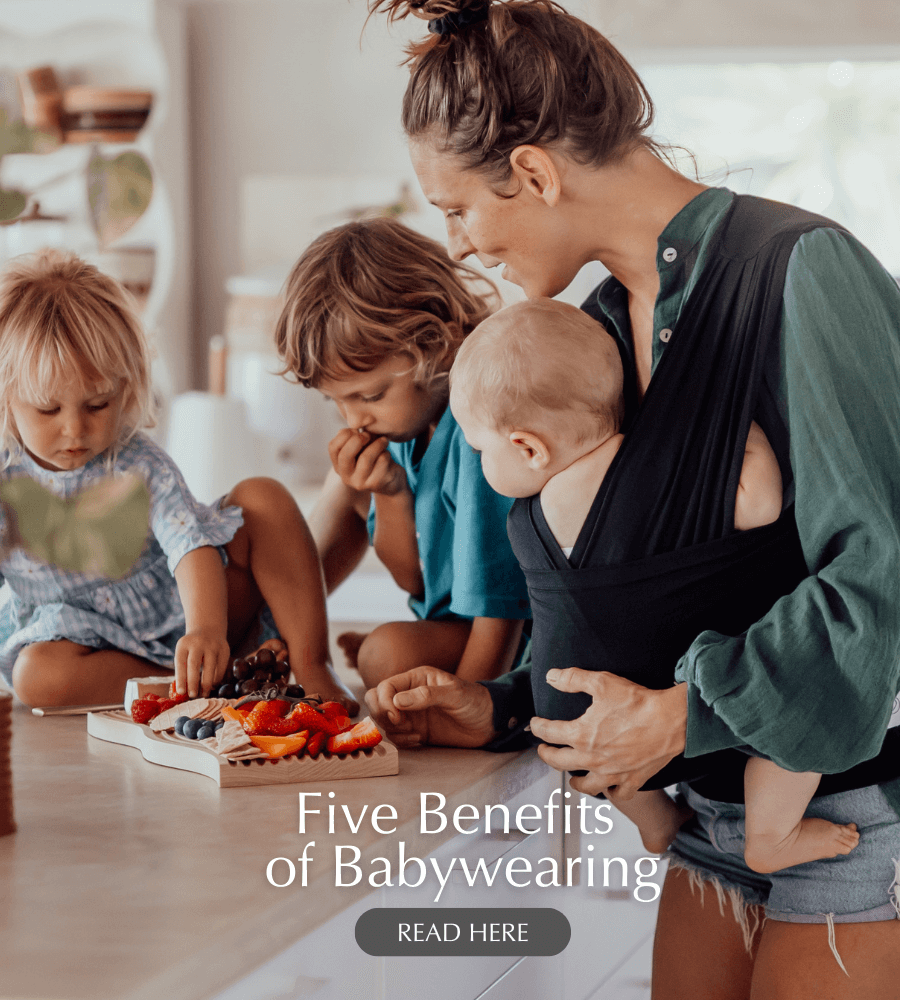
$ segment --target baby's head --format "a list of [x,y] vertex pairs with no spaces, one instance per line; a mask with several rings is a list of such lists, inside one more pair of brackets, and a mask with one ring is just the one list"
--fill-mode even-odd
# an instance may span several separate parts
[[623,370],[617,346],[605,329],[580,309],[552,299],[529,299],[501,310],[482,322],[460,348],[451,372],[451,409],[470,445],[482,453],[482,467],[489,484],[500,494],[519,497],[537,494],[550,478],[618,432],[623,414]]
[[461,342],[492,311],[488,300],[476,290],[478,280],[489,299],[494,287],[466,266],[450,260],[443,246],[390,218],[376,218],[342,225],[317,238],[296,263],[287,282],[285,305],[275,331],[276,346],[284,362],[283,373],[335,400],[348,426],[399,441],[415,438],[447,404],[447,374]]
[[152,398],[147,342],[130,298],[118,283],[71,253],[45,250],[10,261],[0,276],[0,444],[7,452],[7,463],[24,448],[43,468],[72,471],[104,452],[112,459],[117,449],[141,426],[152,426]]

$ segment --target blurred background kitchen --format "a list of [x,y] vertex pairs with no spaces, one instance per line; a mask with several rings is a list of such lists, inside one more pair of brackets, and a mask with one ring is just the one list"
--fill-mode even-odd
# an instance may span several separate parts
[[[138,297],[157,350],[155,373],[162,414],[156,436],[168,445],[200,499],[213,499],[246,474],[273,474],[294,488],[307,510],[328,467],[326,444],[339,426],[337,415],[316,394],[281,380],[270,340],[281,288],[292,261],[317,233],[357,215],[389,213],[441,240],[445,236],[439,212],[424,203],[408,161],[398,115],[407,72],[400,64],[404,41],[423,32],[422,21],[388,28],[382,16],[365,26],[365,0],[0,0],[0,259],[48,245],[73,248],[127,284]],[[692,152],[703,180],[802,205],[844,223],[870,247],[893,274],[900,274],[900,5],[870,0],[743,0],[575,0],[567,6],[611,37],[640,70],[657,104],[657,135]],[[381,605],[366,587],[372,621],[400,613],[401,597],[385,586]],[[563,296],[577,304],[605,273],[598,263],[580,275]],[[332,608],[340,617],[360,618],[359,599],[351,609]],[[505,298],[516,299],[519,290],[500,281]],[[695,168],[684,152],[683,169]]]

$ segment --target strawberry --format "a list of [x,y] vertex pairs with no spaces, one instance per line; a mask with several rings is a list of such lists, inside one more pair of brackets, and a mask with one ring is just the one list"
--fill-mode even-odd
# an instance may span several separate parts
[[146,724],[152,719],[156,717],[161,711],[158,700],[147,698],[134,700],[131,707],[131,713],[133,721],[140,724]]
[[349,719],[349,716],[346,709],[341,703],[334,701],[330,701],[323,704],[317,709],[331,721],[338,723],[343,727]]
[[[271,718],[266,721],[267,730],[265,735],[280,736],[292,735],[299,732],[301,728],[299,721],[280,717],[278,718]],[[264,735],[262,734],[253,734],[256,735]]]
[[322,749],[328,738],[328,734],[323,731],[318,731],[311,736],[306,746],[309,756],[315,758]]
[[313,732],[324,731],[330,735],[335,735],[340,732],[342,727],[326,717],[312,706],[301,702],[294,707],[288,718],[299,722],[301,728],[305,728]]
[[169,686],[168,700],[170,700],[175,704],[180,704],[188,700],[188,696],[187,693],[179,694],[176,689],[174,679]]
[[144,695],[141,700],[152,701],[157,701],[161,700],[159,695],[155,693],[149,693]]
[[373,747],[382,741],[382,735],[371,718],[367,718],[347,731],[330,737],[327,743],[328,751],[335,754],[344,754]]
[[160,713],[167,710],[175,706],[176,701],[172,699],[161,699],[158,703]]

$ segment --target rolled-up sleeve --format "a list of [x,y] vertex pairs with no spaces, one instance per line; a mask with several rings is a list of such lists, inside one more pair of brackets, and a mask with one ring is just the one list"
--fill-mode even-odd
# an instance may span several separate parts
[[688,682],[687,756],[748,744],[788,769],[830,773],[843,771],[878,754],[900,681],[900,293],[895,282],[855,238],[824,228],[802,236],[792,253],[786,279],[779,356],[774,361],[773,390],[788,432],[798,528],[810,576],[743,635],[730,638],[714,632],[701,633],[679,665],[676,678]]

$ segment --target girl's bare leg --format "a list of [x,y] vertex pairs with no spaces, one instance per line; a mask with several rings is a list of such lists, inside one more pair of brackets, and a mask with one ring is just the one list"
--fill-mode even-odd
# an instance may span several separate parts
[[358,669],[367,688],[376,687],[382,680],[418,666],[429,665],[450,672],[455,672],[464,653],[471,629],[471,621],[414,621],[388,623],[373,630],[360,645],[357,657]]
[[818,818],[807,818],[803,815],[819,784],[820,774],[790,772],[763,758],[750,757],[745,770],[746,836],[744,857],[748,867],[759,872],[771,872],[816,860],[849,853],[860,841],[855,824],[840,825]]
[[14,665],[12,678],[15,692],[22,701],[31,706],[52,706],[114,703],[122,700],[127,680],[133,677],[150,676],[166,673],[164,668],[120,650],[99,650],[66,640],[58,640],[32,644],[21,651]]
[[243,481],[234,488],[222,504],[242,507],[244,523],[226,548],[230,560],[226,570],[229,607],[229,644],[238,649],[264,603],[268,605],[287,650],[294,675],[307,691],[344,704],[353,716],[359,711],[359,705],[349,690],[337,677],[330,662],[324,583],[320,563],[312,537],[300,511],[288,490],[275,479],[258,478]]
[[[653,952],[652,1000],[750,1000],[754,957],[759,935],[755,935],[750,953],[746,948],[740,924],[735,919],[729,903],[720,911],[717,895],[712,886],[691,889],[689,874],[681,869],[669,868],[661,895]],[[750,921],[758,919],[757,907],[749,907]]]
[[679,805],[662,789],[636,793],[631,799],[622,799],[615,788],[609,788],[605,793],[615,807],[637,826],[644,846],[649,852],[659,854],[666,850],[675,838],[679,828],[693,815],[693,810],[686,805]]

